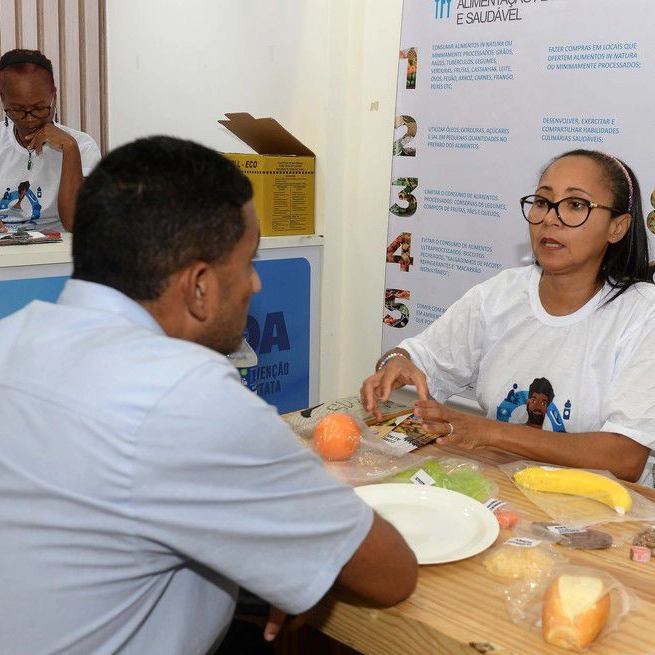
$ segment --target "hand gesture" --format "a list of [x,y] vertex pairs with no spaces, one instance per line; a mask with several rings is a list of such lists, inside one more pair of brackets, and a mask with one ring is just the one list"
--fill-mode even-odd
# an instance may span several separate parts
[[77,148],[77,143],[73,137],[53,123],[47,123],[39,130],[30,135],[24,143],[25,147],[29,150],[33,150],[39,155],[42,151],[43,147],[46,143],[56,149],[62,151],[66,148],[74,147]]
[[493,445],[485,440],[484,436],[490,433],[484,424],[488,419],[452,409],[433,400],[419,400],[414,403],[414,415],[421,419],[423,427],[427,432],[439,434],[436,443],[440,445],[454,446],[468,450],[484,446]]
[[399,355],[387,360],[381,368],[373,375],[367,378],[363,383],[360,390],[360,396],[362,404],[367,411],[372,413],[379,421],[382,415],[377,407],[377,401],[384,401],[388,400],[392,391],[405,385],[415,385],[420,400],[428,400],[430,396],[425,375],[411,360],[409,356],[398,351]]

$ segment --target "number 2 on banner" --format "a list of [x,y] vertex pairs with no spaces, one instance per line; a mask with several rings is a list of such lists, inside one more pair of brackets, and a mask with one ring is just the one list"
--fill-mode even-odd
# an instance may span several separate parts
[[401,136],[393,141],[393,156],[410,156],[412,157],[416,155],[416,148],[409,146],[417,134],[417,125],[416,121],[413,117],[406,115],[400,115],[395,117],[394,126],[395,129],[405,126],[406,132]]
[[402,190],[398,194],[398,198],[408,204],[404,208],[395,202],[389,209],[391,213],[397,216],[408,217],[412,216],[417,210],[417,198],[411,193],[418,185],[418,178],[412,177],[405,177],[394,180],[392,183],[393,186],[403,186]]
[[409,300],[411,295],[409,290],[405,290],[390,288],[385,290],[385,308],[391,313],[386,313],[383,319],[383,323],[389,327],[398,328],[404,328],[408,322],[410,313],[407,305],[395,301],[399,298]]
[[[387,247],[386,254],[386,263],[398,263],[401,271],[408,272],[413,262],[413,258],[411,255],[411,233],[403,232],[396,237]],[[399,250],[401,254],[396,254]]]

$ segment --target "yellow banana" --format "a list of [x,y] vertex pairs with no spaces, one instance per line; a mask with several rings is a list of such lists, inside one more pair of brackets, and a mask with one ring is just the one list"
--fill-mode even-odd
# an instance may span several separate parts
[[603,475],[583,470],[573,469],[547,469],[539,467],[530,467],[515,473],[513,477],[516,484],[531,490],[577,495],[596,500],[610,507],[620,514],[624,514],[630,511],[632,504],[632,499],[626,488],[616,481]]

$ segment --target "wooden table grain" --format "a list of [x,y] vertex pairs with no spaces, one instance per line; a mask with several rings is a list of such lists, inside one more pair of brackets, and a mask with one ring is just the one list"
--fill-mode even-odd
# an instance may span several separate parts
[[[566,652],[543,641],[539,632],[528,630],[511,623],[502,591],[515,581],[491,575],[483,565],[485,552],[465,560],[446,564],[421,566],[417,589],[409,599],[389,609],[372,608],[348,601],[334,593],[329,594],[309,615],[309,623],[331,637],[365,655],[473,655],[477,653],[498,653],[516,655],[546,655]],[[634,592],[639,600],[639,607],[623,618],[618,629],[592,645],[591,652],[597,655],[655,655],[655,558],[646,564],[630,560],[630,539],[647,524],[640,522],[612,522],[598,526],[615,537],[615,545],[608,550],[583,551],[553,546],[570,560],[570,564],[594,567],[607,571]],[[550,520],[548,516],[528,499],[496,465],[517,459],[495,451],[461,451],[457,449],[424,446],[422,454],[454,454],[479,461],[486,475],[498,484],[498,497],[516,507],[523,518],[534,520]],[[631,485],[651,500],[655,500],[655,490]],[[501,530],[497,544],[513,536],[510,530]]]

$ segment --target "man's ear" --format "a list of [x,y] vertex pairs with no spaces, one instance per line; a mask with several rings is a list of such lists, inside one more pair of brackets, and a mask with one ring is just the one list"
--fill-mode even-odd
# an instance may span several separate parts
[[628,212],[613,219],[610,229],[610,233],[608,239],[610,243],[618,243],[625,235],[628,231],[632,222],[632,216]]
[[206,262],[198,261],[189,265],[183,274],[182,287],[185,303],[188,311],[194,319],[202,322],[206,320],[209,312],[208,300],[210,292],[210,287],[213,282],[212,277],[213,269]]

